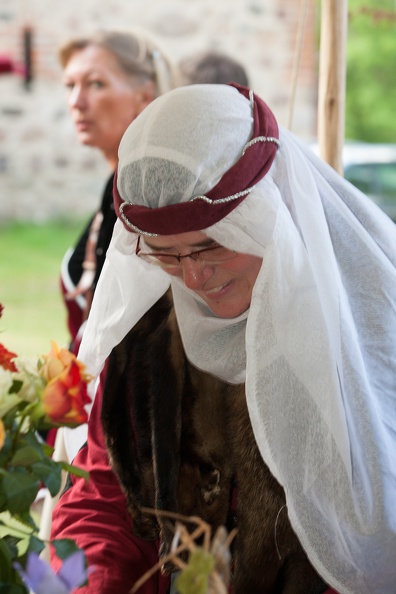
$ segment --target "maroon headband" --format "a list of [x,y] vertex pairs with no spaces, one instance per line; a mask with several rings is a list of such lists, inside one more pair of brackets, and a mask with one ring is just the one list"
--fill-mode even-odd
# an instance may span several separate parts
[[151,236],[176,234],[205,229],[216,223],[227,215],[243,201],[257,183],[270,169],[279,145],[279,134],[277,122],[272,112],[264,102],[246,87],[231,82],[231,85],[251,101],[253,112],[253,130],[252,139],[246,144],[238,161],[223,175],[218,184],[203,196],[192,197],[189,201],[156,208],[130,204],[122,199],[118,192],[117,183],[117,173],[114,177],[113,195],[116,214],[121,220],[127,230]]

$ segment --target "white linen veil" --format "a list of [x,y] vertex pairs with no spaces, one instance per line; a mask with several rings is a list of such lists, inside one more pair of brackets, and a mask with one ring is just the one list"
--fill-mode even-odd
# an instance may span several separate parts
[[[343,594],[390,594],[396,585],[396,234],[394,224],[373,203],[331,169],[290,132],[280,128],[280,147],[270,170],[238,207],[205,232],[224,246],[263,257],[263,264],[255,285],[249,311],[237,319],[217,319],[180,282],[135,256],[136,235],[125,230],[118,220],[96,292],[79,356],[96,376],[110,351],[171,284],[186,355],[195,365],[230,382],[246,382],[246,397],[253,429],[262,457],[285,490],[289,517],[313,565],[330,585]],[[174,90],[153,101],[126,131],[119,150],[118,189],[124,200],[154,208],[205,193],[238,158],[253,129],[250,104],[236,89],[225,86],[196,85]]]

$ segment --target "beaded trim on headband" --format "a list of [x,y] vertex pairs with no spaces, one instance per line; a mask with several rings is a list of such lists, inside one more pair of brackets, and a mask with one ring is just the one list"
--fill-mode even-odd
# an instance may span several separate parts
[[[280,143],[277,137],[279,133],[276,120],[270,109],[259,97],[255,97],[252,90],[237,84],[231,83],[237,90],[249,100],[251,106],[253,118],[253,137],[245,145],[237,162],[223,175],[218,184],[204,195],[194,196],[185,202],[154,208],[133,204],[122,199],[118,191],[116,173],[114,183],[114,198],[115,208],[118,216],[128,230],[150,237],[176,234],[184,232],[201,230],[209,227],[223,218],[237,206],[255,187],[257,183],[267,172],[270,168]],[[240,191],[229,195],[229,191],[239,186]],[[263,149],[270,144],[274,145],[274,149]]]
[[160,235],[157,233],[151,233],[143,230],[139,228],[130,222],[130,221],[125,215],[123,212],[125,206],[127,206],[130,204],[127,202],[123,202],[119,207],[118,215],[119,217],[128,228],[137,233],[149,237],[157,237]]
[[[253,186],[245,190],[224,198],[213,200],[206,196],[205,195],[192,197],[188,202],[192,202],[196,200],[201,200],[209,204],[216,204],[227,203],[240,198],[247,195],[253,190],[255,186]],[[119,210],[119,216],[126,225],[132,230],[140,234],[151,237],[156,237],[160,234],[155,233],[151,233],[140,229],[131,223],[124,213],[123,214],[124,207],[129,205],[129,203],[125,201],[120,205]]]
[[224,198],[216,199],[214,200],[204,195],[199,195],[191,198],[188,202],[192,202],[196,200],[202,200],[209,204],[218,204],[227,203],[231,201],[235,200],[248,194],[253,190],[255,186],[253,186],[245,190]]

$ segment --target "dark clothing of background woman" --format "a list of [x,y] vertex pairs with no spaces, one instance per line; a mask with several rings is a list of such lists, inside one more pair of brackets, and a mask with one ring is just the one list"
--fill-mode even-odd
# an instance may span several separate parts
[[[99,212],[103,214],[103,219],[98,234],[95,251],[96,265],[95,276],[91,291],[94,292],[101,271],[105,260],[106,252],[110,242],[116,217],[114,209],[112,191],[114,175],[112,173],[105,187]],[[96,215],[94,215],[89,222],[79,239],[73,251],[69,257],[65,256],[64,266],[62,266],[61,279],[61,285],[63,298],[67,291],[65,285],[65,274],[75,287],[77,286],[83,273],[83,263],[85,259],[87,244],[91,229],[91,227]],[[79,343],[76,339],[79,330],[84,321],[84,310],[79,304],[77,300],[68,300],[64,298],[65,306],[67,310],[67,323],[70,334],[70,350],[77,353]]]

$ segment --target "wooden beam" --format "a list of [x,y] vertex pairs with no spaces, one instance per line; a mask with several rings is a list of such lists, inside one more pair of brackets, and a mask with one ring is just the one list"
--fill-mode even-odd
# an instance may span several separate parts
[[348,0],[322,0],[321,5],[320,56],[319,65],[318,119],[318,137],[320,156],[337,171],[343,174],[342,158],[345,130],[345,100],[346,78],[346,52],[348,9]]

